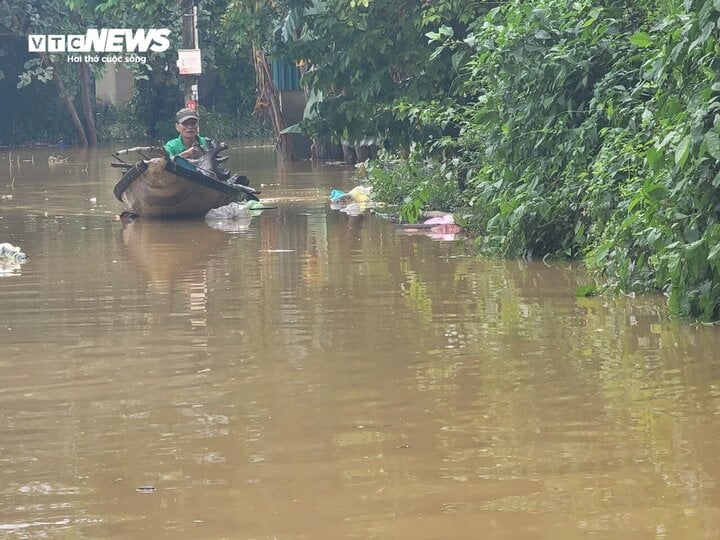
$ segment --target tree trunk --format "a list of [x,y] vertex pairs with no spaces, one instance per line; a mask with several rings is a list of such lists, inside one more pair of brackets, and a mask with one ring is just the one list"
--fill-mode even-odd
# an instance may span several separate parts
[[288,161],[294,159],[292,143],[290,135],[281,133],[287,126],[281,110],[278,93],[272,79],[271,70],[264,52],[259,48],[253,45],[253,59],[256,73],[257,89],[257,97],[255,107],[255,113],[265,113],[270,117],[276,139],[276,147],[282,159]]
[[311,158],[314,160],[319,160],[323,161],[327,160],[331,160],[335,161],[344,159],[343,151],[340,144],[332,143],[326,138],[317,137],[312,139],[311,152]]
[[371,147],[364,145],[356,145],[354,147],[358,163],[359,162],[363,162],[367,160],[371,159],[372,155],[371,154]]
[[342,150],[344,155],[344,159],[347,165],[355,165],[357,162],[357,157],[355,152],[355,148],[348,143],[344,142],[342,145]]
[[78,142],[82,146],[88,146],[88,140],[84,129],[76,109],[71,99],[67,94],[64,84],[58,73],[58,69],[56,65],[54,65],[46,53],[39,53],[44,64],[53,66],[53,81],[59,95],[67,110],[71,120]]
[[83,109],[83,113],[85,117],[86,123],[87,138],[90,145],[95,146],[97,145],[97,134],[94,116],[94,110],[91,99],[91,86],[90,71],[84,60],[80,63],[81,83],[81,97]]

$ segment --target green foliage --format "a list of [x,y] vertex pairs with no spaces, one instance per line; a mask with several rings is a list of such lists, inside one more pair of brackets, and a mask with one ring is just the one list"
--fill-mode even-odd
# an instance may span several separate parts
[[221,36],[216,52],[216,59],[213,68],[223,92],[221,100],[214,100],[212,107],[219,112],[226,112],[233,116],[241,115],[246,118],[253,114],[255,102],[256,75],[250,54],[244,53],[229,46],[225,47],[228,42],[225,36]]
[[34,80],[26,86],[18,88],[19,77],[26,71],[25,64],[33,58],[26,50],[26,43],[23,39],[15,37],[4,37],[3,46],[6,52],[0,59],[5,77],[0,80],[0,116],[2,116],[4,129],[0,133],[0,145],[14,145],[27,143],[32,141],[39,142],[52,143],[62,140],[68,142],[73,138],[72,128],[66,120],[65,113],[57,98],[57,93],[52,84],[47,84]]
[[576,297],[587,297],[594,296],[598,293],[597,285],[593,284],[586,284],[588,285],[583,285],[576,288]]
[[586,256],[587,265],[617,290],[666,290],[673,313],[715,321],[720,317],[720,265],[718,261],[720,228],[717,222],[720,144],[720,85],[716,83],[719,11],[713,3],[667,2],[655,12],[621,4],[546,0],[532,3],[512,2],[493,10],[462,39],[475,50],[463,67],[458,96],[475,95],[463,110],[463,134],[458,138],[462,167],[473,169],[466,202],[471,206],[482,249],[510,256]]
[[[78,34],[92,27],[135,28],[170,28],[174,46],[167,51],[148,55],[146,63],[126,64],[133,72],[135,79],[135,95],[124,112],[112,107],[98,105],[96,119],[100,140],[137,138],[164,139],[175,136],[174,114],[183,102],[180,81],[175,64],[181,31],[181,7],[177,1],[141,2],[134,0],[54,0],[50,1],[28,0],[8,0],[0,11],[0,29],[6,34],[0,47],[9,53],[0,57],[5,77],[0,80],[0,96],[6,119],[15,119],[1,137],[4,143],[16,143],[40,140],[73,139],[68,115],[63,113],[52,79],[53,71],[57,71],[78,111],[82,114],[79,98],[80,82],[76,64],[65,63],[60,55],[55,66],[42,65],[38,57],[25,52],[27,48],[25,35],[29,33],[52,34]],[[216,87],[222,87],[221,98],[211,96],[206,99],[214,114],[207,115],[207,128],[217,128],[224,138],[231,136],[264,136],[267,132],[264,122],[252,117],[255,93],[255,76],[250,55],[237,44],[241,41],[217,21],[242,3],[226,0],[210,0],[202,3],[199,13],[200,38],[205,66],[214,72]],[[102,64],[88,64],[96,78],[103,69]]]
[[434,17],[435,29],[425,33],[435,48],[428,61],[449,60],[455,71],[452,85],[439,89],[430,100],[396,99],[392,106],[393,118],[406,124],[405,134],[414,142],[407,164],[395,165],[396,174],[382,178],[376,192],[396,201],[402,193],[410,212],[428,201],[426,190],[419,187],[441,169],[468,187],[463,193],[482,250],[507,256],[583,257],[599,283],[578,292],[591,295],[595,290],[664,291],[673,314],[709,320],[720,320],[720,103],[719,62],[720,38],[720,2],[668,0],[662,3],[639,1],[633,3],[547,0],[529,3],[517,0],[501,4],[467,25],[466,31]]
[[[281,53],[305,67],[304,83],[313,96],[300,127],[308,133],[355,143],[378,142],[405,161],[372,165],[368,171],[377,196],[400,206],[406,218],[415,218],[423,207],[446,209],[468,207],[481,250],[513,257],[582,257],[596,274],[597,289],[664,291],[673,313],[709,320],[720,320],[720,81],[720,2],[696,0],[573,0],[509,0],[505,2],[378,0],[290,0],[271,2],[214,0],[203,3],[201,25],[221,20],[203,34],[205,58],[219,66],[222,83],[231,90],[230,119],[213,115],[222,106],[205,113],[204,130],[223,135],[239,129],[238,114],[249,109],[252,84],[247,50],[250,45]],[[130,0],[47,2],[8,2],[0,23],[17,33],[34,25],[61,33],[92,17],[109,17],[128,26],[146,26],[149,21],[171,24],[179,10],[176,2],[147,3]],[[175,75],[169,55],[137,73],[140,91],[133,105],[136,114],[161,136],[172,129],[172,114],[179,103]],[[35,92],[50,75],[45,66],[27,64],[21,76],[22,92]],[[4,61],[0,84],[19,82]],[[70,73],[63,77],[70,93],[78,87]]]
[[716,260],[720,228],[717,223],[719,172],[720,87],[716,82],[719,10],[710,3],[687,4],[687,12],[681,5],[646,22],[647,31],[640,40],[635,32],[628,41],[642,50],[640,66],[633,72],[632,86],[627,84],[626,100],[617,100],[611,110],[618,135],[605,138],[602,152],[592,165],[602,180],[610,173],[617,176],[614,196],[618,210],[598,217],[608,218],[587,245],[588,259],[592,267],[600,269],[622,289],[659,289],[667,292],[672,313],[716,321],[720,316],[720,269]]
[[[18,40],[21,55],[27,52],[27,34],[76,34],[82,32],[89,26],[103,26],[103,21],[94,17],[93,11],[80,1],[69,4],[63,0],[6,0],[0,13],[0,33],[11,41]],[[80,64],[60,61],[62,55],[27,54],[22,71],[13,73],[17,89],[28,90],[30,94],[42,93],[50,101],[59,102],[65,98],[70,98],[65,103],[67,111],[66,118],[60,120],[70,125],[70,109],[75,108],[74,113],[82,118],[83,112],[80,99],[82,84]],[[75,130],[75,138],[84,142],[88,136],[85,130],[91,127],[93,118],[84,118],[85,128],[81,127],[82,119]],[[20,129],[19,138],[27,140],[35,137],[38,128]],[[64,131],[64,125],[44,125],[45,130],[49,133]],[[61,82],[64,87],[61,91],[55,84],[46,84],[54,79]],[[38,90],[38,85],[48,85],[48,89]],[[20,100],[19,104],[23,105],[26,100]],[[30,110],[25,110],[26,114],[32,114]],[[89,110],[92,104],[86,102]],[[35,105],[31,101],[30,108]],[[50,94],[50,88],[55,95]],[[89,96],[90,92],[84,94]]]
[[26,87],[35,79],[42,83],[45,83],[52,80],[54,68],[53,66],[43,66],[39,58],[31,58],[23,64],[24,71],[18,74],[18,82],[16,87],[19,89]]
[[169,74],[161,74],[147,78],[140,78],[135,80],[135,94],[129,104],[129,108],[139,125],[143,126],[146,136],[153,140],[158,139],[166,140],[176,136],[175,123],[175,114],[179,108],[183,106],[183,96],[176,77]]
[[467,78],[460,91],[466,94],[476,92],[476,99],[466,108],[464,133],[461,139],[462,158],[473,171],[468,200],[476,215],[476,225],[483,230],[482,248],[510,256],[578,255],[574,227],[581,210],[580,203],[588,158],[598,146],[598,127],[590,107],[596,86],[613,63],[610,44],[619,31],[620,21],[585,3],[575,3],[569,11],[564,2],[547,1],[533,4],[512,3],[489,13],[470,40],[476,51],[464,68]]
[[353,5],[345,0],[310,1],[304,9],[297,9],[289,15],[280,33],[286,41],[276,45],[288,57],[306,66],[303,84],[321,97],[309,111],[301,125],[304,132],[354,144],[378,140],[389,150],[399,150],[415,139],[415,126],[402,113],[402,103],[418,103],[435,99],[452,83],[453,66],[449,55],[442,54],[430,61],[435,49],[424,35],[440,23],[453,28],[464,29],[473,16],[485,9],[471,2],[454,0],[450,1],[420,3],[414,0],[396,0],[357,2]]
[[126,108],[103,104],[98,104],[96,111],[96,124],[98,128],[98,140],[102,142],[119,141],[137,141],[142,140],[147,136],[143,131],[143,124],[139,122],[135,116]]
[[245,114],[235,113],[217,112],[205,109],[201,107],[200,111],[202,132],[216,141],[223,141],[235,138],[268,138],[272,137],[272,130],[267,119]]
[[401,217],[406,221],[412,223],[417,221],[422,210],[428,209],[450,211],[456,210],[461,203],[460,194],[454,181],[453,175],[443,167],[428,161],[420,161],[415,159],[405,160],[393,160],[385,159],[380,162],[370,163],[367,169],[367,180],[373,187],[374,196],[379,199],[399,208]]

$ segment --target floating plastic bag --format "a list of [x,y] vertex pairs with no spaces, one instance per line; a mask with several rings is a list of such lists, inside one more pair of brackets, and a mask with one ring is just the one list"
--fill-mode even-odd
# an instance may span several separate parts
[[10,275],[19,274],[21,264],[25,263],[27,259],[27,255],[21,251],[21,248],[8,243],[0,243],[0,277]]
[[235,202],[230,203],[230,204],[208,211],[205,217],[206,221],[234,220],[237,219],[246,219],[251,217],[251,212],[247,205]]
[[447,214],[441,217],[434,217],[422,222],[426,225],[452,225],[455,223],[453,214]]
[[250,226],[252,213],[247,204],[233,202],[225,206],[210,210],[205,216],[206,223],[211,227],[215,229],[234,233],[247,231]]
[[453,224],[439,224],[433,227],[429,230],[433,233],[442,234],[446,235],[449,234],[457,234],[461,232],[462,228],[457,225]]
[[359,215],[363,213],[367,207],[367,205],[360,203],[351,203],[340,210],[350,216],[355,216]]
[[252,219],[248,217],[249,218],[245,218],[222,220],[218,220],[206,221],[207,225],[214,229],[225,232],[232,233],[243,233],[249,230]]
[[424,225],[433,225],[430,229],[430,233],[427,235],[432,238],[440,240],[450,240],[454,239],[456,235],[462,231],[461,227],[455,224],[454,217],[451,213],[442,216],[430,218],[423,222]]
[[361,203],[365,203],[370,201],[371,191],[372,193],[372,187],[366,186],[355,186],[348,194],[354,202]]
[[262,211],[266,209],[263,204],[263,203],[259,201],[249,200],[245,204],[249,211],[252,216],[257,216],[261,215]]
[[340,190],[334,189],[331,191],[330,198],[332,203],[365,203],[369,202],[372,190],[372,187],[368,186],[357,186],[346,193]]
[[27,255],[23,253],[20,247],[13,245],[9,243],[0,243],[0,260],[4,260],[18,262],[23,262],[27,259]]
[[438,216],[432,217],[417,225],[401,225],[403,234],[414,234],[425,235],[435,240],[446,241],[450,241],[457,240],[462,232],[462,228],[455,224],[453,214],[448,213]]

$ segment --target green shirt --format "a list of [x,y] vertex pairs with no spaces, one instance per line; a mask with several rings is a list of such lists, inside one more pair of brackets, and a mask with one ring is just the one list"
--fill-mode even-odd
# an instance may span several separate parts
[[[181,153],[189,148],[184,145],[182,141],[182,137],[178,135],[178,137],[167,142],[164,146],[170,157],[173,157]],[[196,137],[196,141],[203,150],[208,150],[208,143],[206,138],[198,135]]]

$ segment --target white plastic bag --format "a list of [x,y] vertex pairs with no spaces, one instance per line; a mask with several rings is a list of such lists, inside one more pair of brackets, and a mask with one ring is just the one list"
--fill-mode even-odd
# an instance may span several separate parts
[[220,221],[242,219],[247,219],[251,217],[251,212],[245,204],[233,202],[228,205],[213,209],[207,212],[205,216],[206,221]]
[[23,262],[27,259],[27,255],[21,251],[21,248],[13,245],[9,243],[0,243],[0,260],[6,260],[16,262]]

